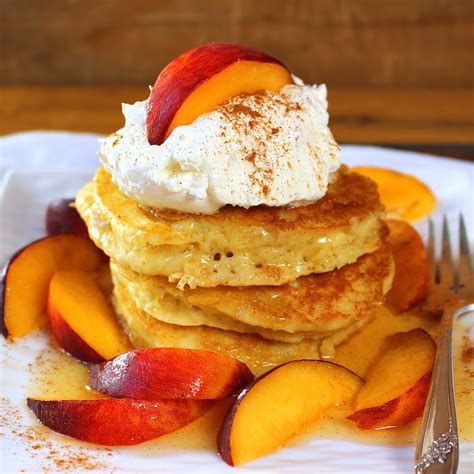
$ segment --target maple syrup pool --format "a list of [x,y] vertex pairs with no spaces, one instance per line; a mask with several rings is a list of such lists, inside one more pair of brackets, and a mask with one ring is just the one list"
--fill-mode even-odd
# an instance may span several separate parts
[[[338,347],[335,358],[331,360],[350,369],[362,377],[366,375],[369,366],[388,335],[417,328],[424,328],[436,341],[439,331],[439,320],[425,315],[411,314],[394,315],[385,307],[380,307],[372,322]],[[88,386],[88,367],[65,354],[52,345],[42,351],[30,368],[31,379],[27,389],[27,397],[59,399],[87,399],[102,398],[103,396]],[[342,409],[308,427],[305,432],[292,440],[290,444],[295,444],[304,437],[347,440],[367,444],[393,446],[413,444],[416,438],[420,419],[401,427],[374,431],[358,429],[354,423],[345,420],[350,411]],[[455,384],[459,434],[462,442],[474,441],[474,394],[472,389],[474,372],[474,350],[472,333],[472,315],[468,315],[455,324]],[[216,451],[216,436],[225,413],[233,400],[223,400],[217,402],[207,414],[179,431],[170,434],[136,447],[146,453],[152,448],[154,453],[167,452],[175,449],[208,450]]]

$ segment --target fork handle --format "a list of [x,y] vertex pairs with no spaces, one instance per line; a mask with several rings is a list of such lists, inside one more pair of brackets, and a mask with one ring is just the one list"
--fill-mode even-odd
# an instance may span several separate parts
[[457,317],[474,310],[474,304],[462,307],[445,307],[441,321],[441,334],[439,339],[435,363],[433,368],[431,385],[416,446],[415,463],[415,472],[419,474],[423,473],[436,474],[456,474],[459,455],[459,449],[457,423],[455,407],[453,372],[453,324]]

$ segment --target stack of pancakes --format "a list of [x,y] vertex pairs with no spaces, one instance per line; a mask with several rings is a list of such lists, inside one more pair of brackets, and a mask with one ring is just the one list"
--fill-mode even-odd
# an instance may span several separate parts
[[325,197],[311,205],[296,208],[260,206],[248,209],[228,206],[211,215],[186,214],[175,211],[143,208],[121,192],[104,169],[100,167],[93,181],[85,186],[77,196],[76,204],[93,240],[111,259],[111,271],[114,284],[113,303],[125,329],[136,347],[182,347],[223,352],[243,361],[256,371],[293,359],[331,357],[336,346],[369,321],[375,308],[382,303],[386,292],[390,289],[393,273],[393,262],[382,217],[383,211],[375,184],[367,178],[351,172],[344,165],[334,176]]

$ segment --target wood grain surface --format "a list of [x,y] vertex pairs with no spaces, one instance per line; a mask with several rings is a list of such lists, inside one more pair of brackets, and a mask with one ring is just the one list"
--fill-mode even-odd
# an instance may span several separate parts
[[[474,118],[472,112],[474,94],[473,90],[413,90],[407,89],[385,90],[345,89],[329,88],[331,127],[337,140],[342,143],[365,143],[410,145],[444,144],[464,146],[474,144]],[[0,89],[0,101],[3,107],[3,112],[0,117],[0,134],[4,134],[33,129],[53,129],[97,132],[105,135],[123,126],[120,103],[142,100],[148,95],[147,87],[119,86],[67,87],[36,87],[4,86]]]
[[386,87],[407,88],[470,88],[473,83],[473,64],[472,60],[474,3],[470,0],[131,0],[0,0],[2,56],[0,63],[0,85],[65,85],[127,84],[140,86],[153,83],[163,66],[181,52],[199,43],[210,41],[224,41],[237,42],[260,48],[278,57],[293,71],[309,82],[318,83],[324,82],[333,87],[358,88]]

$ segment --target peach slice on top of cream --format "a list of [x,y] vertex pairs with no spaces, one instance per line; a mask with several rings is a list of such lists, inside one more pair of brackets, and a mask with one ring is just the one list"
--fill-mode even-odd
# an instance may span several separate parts
[[236,95],[264,90],[278,91],[284,86],[293,82],[289,71],[281,62],[266,54],[254,49],[238,45],[223,43],[210,43],[198,46],[182,54],[169,63],[158,76],[151,93],[147,121],[148,140],[150,144],[161,145],[176,127],[190,124],[199,116]]
[[331,174],[340,167],[339,148],[330,131],[326,87],[322,85],[308,85],[293,76],[281,62],[262,52],[242,46],[222,43],[212,43],[199,46],[184,53],[167,65],[159,75],[147,100],[122,105],[125,125],[113,134],[101,140],[99,157],[105,169],[122,192],[142,206],[196,214],[213,214],[226,205],[248,208],[261,205],[274,206],[302,206],[322,198],[326,192]]

